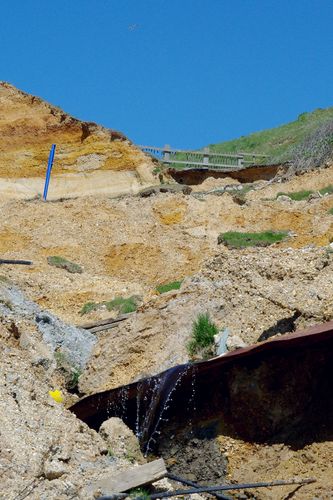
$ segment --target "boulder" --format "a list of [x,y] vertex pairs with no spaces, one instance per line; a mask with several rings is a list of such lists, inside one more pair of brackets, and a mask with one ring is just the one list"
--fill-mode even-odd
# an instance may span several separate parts
[[140,449],[139,442],[137,438],[132,431],[124,423],[120,418],[114,417],[104,422],[101,426],[99,432],[101,436],[104,440],[108,448],[110,456],[114,456],[116,458],[122,458],[127,460],[132,463],[136,462],[140,464],[145,463],[145,460]]

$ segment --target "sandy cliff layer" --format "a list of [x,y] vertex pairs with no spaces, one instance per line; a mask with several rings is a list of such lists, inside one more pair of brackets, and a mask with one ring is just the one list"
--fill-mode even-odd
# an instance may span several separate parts
[[82,122],[39,98],[20,91],[8,83],[1,82],[0,87],[0,198],[29,198],[42,193],[45,173],[50,148],[53,143],[57,145],[49,197],[54,198],[98,193],[109,194],[118,194],[136,192],[142,187],[157,183],[151,172],[154,167],[153,162],[120,133],[89,122]]

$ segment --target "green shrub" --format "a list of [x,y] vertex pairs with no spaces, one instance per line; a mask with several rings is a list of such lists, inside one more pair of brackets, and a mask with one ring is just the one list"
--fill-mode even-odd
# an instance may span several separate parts
[[70,261],[62,257],[58,256],[49,256],[47,259],[48,264],[52,266],[54,266],[58,268],[64,269],[71,273],[82,273],[83,271],[82,267],[77,264]]
[[175,281],[169,283],[157,286],[156,290],[157,290],[158,293],[162,294],[172,290],[176,290],[180,289],[182,282],[183,281]]
[[208,313],[199,314],[197,318],[194,322],[192,328],[192,338],[188,344],[188,353],[192,356],[199,354],[204,358],[209,357],[213,355],[214,337],[218,332],[218,328],[213,321],[212,322]]
[[255,246],[268,246],[274,243],[279,242],[286,238],[288,235],[288,231],[267,231],[258,233],[236,232],[229,231],[231,232],[221,233],[218,238],[218,244],[223,244],[230,248],[235,248],[237,249]]
[[329,214],[333,215],[333,207],[329,209],[328,212]]

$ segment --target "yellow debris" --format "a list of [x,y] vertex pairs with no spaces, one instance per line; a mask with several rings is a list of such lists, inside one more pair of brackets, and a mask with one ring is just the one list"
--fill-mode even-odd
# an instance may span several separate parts
[[49,391],[49,395],[58,403],[62,403],[64,399],[62,394],[60,390],[55,390],[53,391]]

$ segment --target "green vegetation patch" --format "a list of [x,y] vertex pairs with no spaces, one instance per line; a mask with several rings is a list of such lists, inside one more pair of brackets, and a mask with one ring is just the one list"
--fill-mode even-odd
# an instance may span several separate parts
[[93,311],[100,310],[98,309],[106,308],[108,311],[117,310],[119,314],[127,314],[136,311],[138,304],[141,298],[135,295],[128,298],[117,297],[110,301],[105,301],[98,303],[92,302],[88,302],[84,304],[80,312],[81,315],[87,314]]
[[180,289],[182,282],[183,281],[176,281],[157,286],[156,291],[161,294],[168,292],[172,290],[176,290]]
[[48,264],[52,266],[54,266],[58,268],[64,269],[71,273],[82,273],[83,271],[82,267],[81,266],[66,259],[60,256],[49,256],[47,259]]
[[329,214],[333,215],[333,207],[329,209],[328,212]]
[[139,498],[143,500],[149,500],[150,498],[150,494],[148,490],[144,488],[135,488],[137,489],[130,490],[129,493],[130,498]]
[[194,322],[192,328],[192,337],[187,347],[188,348],[188,352],[192,357],[198,354],[201,358],[206,359],[210,357],[214,354],[213,350],[214,344],[214,335],[218,334],[218,329],[214,322],[210,318],[209,313],[205,313],[203,314],[199,314],[197,318]]
[[139,298],[136,296],[132,296],[128,298],[118,297],[108,302],[103,302],[106,307],[108,311],[115,310],[116,310],[121,314],[127,314],[136,311],[138,304]]
[[286,196],[295,201],[300,201],[305,200],[310,196],[308,195],[313,194],[313,191],[311,190],[301,190],[303,191],[293,192],[288,193],[286,192],[279,192],[276,196],[276,198],[283,195]]
[[333,194],[333,185],[329,185],[319,190],[319,193],[323,196],[327,194]]
[[65,386],[69,392],[77,392],[79,382],[79,378],[82,373],[81,369],[72,365],[68,360],[66,355],[61,351],[56,351],[54,354],[55,361],[56,359],[57,369],[63,374],[65,381]]
[[303,190],[296,192],[280,192],[276,195],[276,199],[277,198],[282,195],[288,196],[290,198],[295,201],[299,201],[306,200],[310,195],[315,193],[318,192],[323,196],[331,194],[333,194],[333,185],[329,185],[317,191],[311,190]]
[[230,248],[237,249],[258,246],[256,247],[264,246],[268,246],[275,243],[279,242],[285,239],[288,235],[288,231],[276,231],[278,232],[267,230],[269,231],[255,233],[239,232],[231,232],[221,233],[218,238],[218,244],[223,244]]

